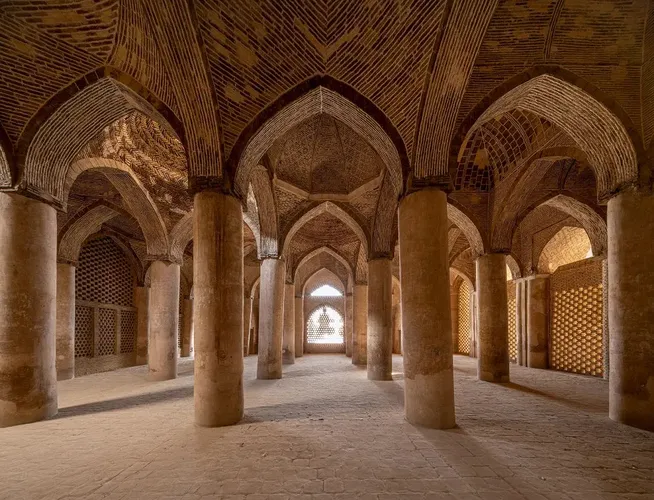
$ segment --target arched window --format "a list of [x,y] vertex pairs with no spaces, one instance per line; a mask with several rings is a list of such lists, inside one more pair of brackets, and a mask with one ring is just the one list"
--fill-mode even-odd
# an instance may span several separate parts
[[332,286],[326,284],[319,287],[313,291],[310,295],[313,297],[338,297],[343,296],[341,292]]
[[309,317],[307,321],[307,342],[311,344],[344,344],[344,320],[342,315],[334,308],[326,305],[322,305],[315,309]]

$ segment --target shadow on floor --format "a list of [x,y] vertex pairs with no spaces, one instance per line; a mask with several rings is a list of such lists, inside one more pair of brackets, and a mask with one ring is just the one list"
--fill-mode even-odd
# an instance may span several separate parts
[[193,387],[188,387],[178,388],[162,391],[100,401],[60,408],[57,415],[51,419],[57,419],[113,411],[126,409],[145,405],[149,405],[176,400],[188,398],[192,398],[193,394]]

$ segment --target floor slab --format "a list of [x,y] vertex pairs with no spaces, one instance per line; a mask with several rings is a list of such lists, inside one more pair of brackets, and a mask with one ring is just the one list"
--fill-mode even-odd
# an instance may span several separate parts
[[617,424],[608,419],[608,382],[570,374],[511,366],[512,384],[496,385],[475,380],[475,360],[455,355],[455,385],[458,428],[447,432],[417,428],[403,421],[402,357],[394,357],[394,382],[372,382],[343,355],[315,355],[299,358],[294,365],[284,367],[284,379],[273,381],[256,381],[256,357],[245,359],[246,418],[240,425],[217,429],[198,428],[193,425],[192,361],[181,360],[178,380],[148,383],[144,366],[84,377],[58,383],[60,414],[52,420],[0,430],[0,499],[196,499],[207,498],[246,499],[330,498],[392,499],[483,498],[509,499],[654,498],[654,434]]

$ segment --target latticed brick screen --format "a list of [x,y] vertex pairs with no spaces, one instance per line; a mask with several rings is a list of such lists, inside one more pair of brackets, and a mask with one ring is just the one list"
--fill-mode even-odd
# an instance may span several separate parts
[[108,237],[102,237],[90,241],[83,246],[79,258],[79,263],[76,273],[76,299],[78,300],[125,306],[133,306],[133,275],[129,263],[120,248]]
[[75,311],[75,357],[89,357],[93,356],[93,308],[76,304]]
[[596,376],[603,376],[603,294],[601,260],[588,260],[561,267],[551,276],[551,309],[552,313],[550,337],[550,367],[554,369]]
[[82,248],[76,273],[76,302],[75,357],[85,357],[106,356],[134,352],[136,341],[136,309],[132,307],[134,279],[130,265],[122,251],[109,236],[90,240]]
[[507,281],[507,296],[508,318],[508,341],[510,362],[517,362],[517,339],[516,316],[516,303],[515,282],[511,281]]
[[136,311],[123,310],[121,313],[120,323],[121,321],[121,332],[120,353],[130,353],[135,351],[136,328],[137,324],[137,315]]
[[458,330],[458,341],[457,352],[464,354],[470,354],[471,328],[471,298],[472,290],[469,284],[465,281],[463,281],[459,289],[458,308],[459,313]]

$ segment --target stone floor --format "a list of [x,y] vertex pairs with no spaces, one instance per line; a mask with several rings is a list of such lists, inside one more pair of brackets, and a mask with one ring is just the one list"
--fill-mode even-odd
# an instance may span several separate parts
[[170,382],[147,383],[144,366],[83,377],[59,384],[60,415],[49,421],[0,430],[0,499],[181,499],[220,498],[230,499],[343,498],[389,499],[486,498],[505,499],[654,498],[654,435],[611,422],[607,417],[607,382],[597,379],[512,366],[512,384],[496,385],[475,381],[475,360],[455,356],[456,392],[458,430],[438,431],[416,428],[403,421],[402,358],[394,358],[394,382],[368,382],[365,371],[354,367],[344,355],[318,355],[301,357],[278,381],[255,381],[256,357],[246,358],[246,417],[241,425],[218,429],[196,428],[193,424],[192,361],[181,361],[179,378]]

